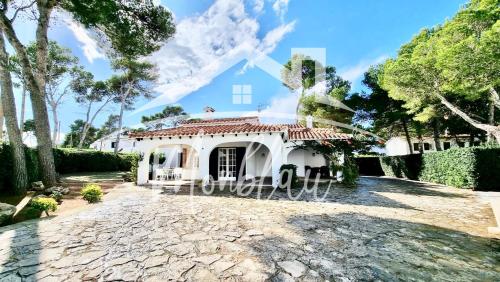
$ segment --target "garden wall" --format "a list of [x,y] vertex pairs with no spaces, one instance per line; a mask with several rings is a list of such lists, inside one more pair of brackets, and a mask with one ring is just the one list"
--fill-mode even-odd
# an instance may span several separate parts
[[479,190],[500,191],[500,147],[471,147],[469,148],[452,148],[445,151],[426,153],[422,155],[417,154],[413,155],[386,157],[381,157],[380,162],[385,174],[389,176],[404,178],[443,184],[460,188]]
[[[95,172],[118,171],[130,171],[138,159],[137,154],[121,154],[115,155],[114,153],[91,150],[61,149],[54,149],[54,155],[56,170],[59,174],[82,172]],[[13,173],[11,149],[8,144],[0,144],[0,192],[8,190],[11,185],[11,180]],[[28,175],[30,183],[41,179],[40,175],[40,171],[36,149],[26,148],[25,147]]]

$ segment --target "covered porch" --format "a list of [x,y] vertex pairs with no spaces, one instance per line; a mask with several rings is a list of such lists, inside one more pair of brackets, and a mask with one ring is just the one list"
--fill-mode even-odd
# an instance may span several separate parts
[[179,144],[180,145],[163,145],[159,146],[152,151],[149,156],[149,160],[148,183],[154,183],[171,182],[179,184],[189,180],[197,179],[199,174],[199,157],[197,152],[192,146]]

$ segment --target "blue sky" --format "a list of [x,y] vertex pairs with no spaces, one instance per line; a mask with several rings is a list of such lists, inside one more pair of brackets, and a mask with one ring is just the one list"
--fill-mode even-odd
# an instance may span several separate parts
[[[251,56],[257,51],[268,56],[283,65],[290,57],[292,48],[326,48],[326,63],[336,67],[339,74],[353,82],[353,91],[361,91],[360,78],[368,67],[396,54],[397,49],[421,29],[441,23],[455,14],[465,0],[422,0],[416,1],[382,0],[377,1],[361,0],[354,1],[326,0],[309,1],[289,0],[163,0],[161,4],[166,6],[174,13],[178,31],[175,38],[167,43],[161,50],[147,58],[158,65],[160,76],[156,95],[164,102],[180,104],[190,113],[199,113],[204,106],[210,105],[219,112],[236,111],[255,111],[260,104],[266,113],[293,113],[296,98],[276,79],[257,67],[248,65],[246,60],[238,62],[239,58]],[[66,16],[60,15],[49,32],[50,38],[71,49],[85,68],[93,73],[97,79],[105,79],[111,75],[108,61],[89,33]],[[70,123],[79,118],[83,118],[83,110],[69,95],[61,108],[62,132],[68,132]],[[233,104],[232,85],[252,85],[252,100],[250,104]],[[159,111],[165,106],[154,102],[156,107],[135,113],[126,113],[125,124],[129,126],[138,124],[141,116]],[[32,39],[34,30],[32,22],[16,28],[25,43]],[[99,116],[94,125],[99,127],[109,114],[116,111],[117,107],[112,107]],[[141,109],[149,101],[137,100],[137,108]]]

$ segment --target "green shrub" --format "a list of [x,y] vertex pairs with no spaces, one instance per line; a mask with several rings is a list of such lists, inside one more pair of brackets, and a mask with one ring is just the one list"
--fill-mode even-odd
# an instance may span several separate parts
[[79,150],[66,148],[64,149],[55,149],[54,154],[55,162],[57,171],[62,174],[78,172],[94,172],[117,171],[128,171],[131,169],[132,163],[135,154],[115,154],[111,152],[107,152],[91,150]]
[[141,157],[137,154],[129,154],[129,157],[128,155],[127,160],[129,160],[131,165],[130,170],[130,175],[131,181],[137,184],[137,179],[138,169],[140,158]]
[[[80,150],[64,148],[60,149],[54,149],[54,156],[57,174],[62,174],[80,172],[94,172],[117,171],[124,171],[137,170],[137,166],[138,154],[121,154],[116,155],[111,152],[104,152],[88,149]],[[11,147],[7,144],[0,144],[0,193],[8,194],[10,187],[12,187],[12,177],[13,173]],[[29,184],[41,179],[38,157],[36,149],[25,147],[26,156],[26,160]],[[136,171],[133,176],[136,175]]]
[[49,197],[54,199],[55,200],[59,203],[62,202],[63,194],[61,192],[57,191],[53,191],[49,196]]
[[356,184],[357,180],[359,177],[359,169],[356,162],[353,157],[346,155],[344,157],[344,161],[342,165],[338,165],[333,162],[332,163],[331,167],[333,172],[335,173],[340,170],[341,172],[342,170],[342,179],[341,183],[346,185],[349,186],[353,186]]
[[380,158],[381,165],[386,176],[403,177],[417,180],[442,184],[460,188],[466,188],[478,190],[493,190],[500,191],[500,148],[497,146],[482,146],[478,147],[459,148],[457,147],[443,151],[426,153],[422,155],[414,155],[385,157]]
[[[8,194],[12,191],[8,191],[12,185],[13,165],[11,149],[10,145],[5,143],[0,143],[0,193]],[[40,179],[38,161],[37,151],[31,148],[25,147],[25,153],[28,178],[29,183],[34,182]]]
[[[279,187],[284,188],[286,188],[288,184],[290,184],[290,188],[295,188],[298,186],[297,167],[296,165],[290,164],[283,164],[280,168],[280,180]],[[291,176],[290,174],[291,171]]]
[[392,156],[386,156],[380,157],[380,164],[385,175],[395,177],[402,178],[406,178],[414,180],[418,180],[422,166],[422,155],[418,154],[412,154],[414,155]]
[[97,184],[86,184],[82,190],[81,189],[81,194],[86,201],[90,203],[94,203],[100,201],[103,195],[103,193],[101,187]]
[[57,209],[57,202],[53,198],[45,197],[39,197],[31,200],[30,205],[33,208],[41,212],[45,212],[48,217],[49,215],[48,211],[56,211]]
[[453,148],[445,151],[428,153],[424,154],[423,159],[423,167],[420,180],[425,181],[443,184],[460,188],[469,188],[477,190],[495,190],[500,191],[500,148],[496,147],[470,147],[468,148]]

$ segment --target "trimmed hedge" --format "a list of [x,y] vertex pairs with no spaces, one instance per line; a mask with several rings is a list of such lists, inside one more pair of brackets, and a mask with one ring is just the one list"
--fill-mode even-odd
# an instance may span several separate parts
[[117,171],[130,171],[134,154],[120,154],[116,155],[111,152],[106,152],[91,150],[60,149],[59,149],[55,149],[54,152],[56,171],[61,174],[80,172],[94,172]]
[[[10,187],[13,174],[13,168],[12,153],[11,149],[9,145],[4,143],[0,143],[0,192],[9,189],[6,187]],[[28,178],[29,183],[37,181],[41,179],[38,163],[38,157],[36,151],[29,148],[25,146],[25,153]]]
[[453,148],[445,151],[428,153],[424,154],[423,163],[420,180],[425,181],[439,183],[460,188],[468,188],[476,190],[493,190],[500,191],[500,148],[478,147],[471,147],[467,148]]
[[422,155],[418,154],[402,156],[380,157],[380,163],[384,171],[385,175],[442,184],[459,188],[464,188],[478,190],[500,191],[500,147],[470,147],[466,148],[452,148],[445,151],[426,153]]
[[386,156],[380,157],[380,164],[385,175],[395,177],[402,178],[406,178],[414,180],[418,180],[421,169],[422,163],[422,154],[412,154],[414,155],[392,156]]
[[355,157],[355,161],[359,169],[359,173],[360,175],[371,176],[380,176],[384,175],[384,171],[382,169],[381,163],[378,156],[365,156],[361,157],[357,156],[359,157]]
[[[137,166],[138,158],[136,154],[121,154],[116,155],[111,152],[104,152],[92,150],[60,149],[54,149],[54,155],[56,170],[59,174],[82,172],[95,172],[118,171],[131,171],[132,168]],[[13,173],[12,160],[12,156],[9,144],[0,144],[0,192],[8,190],[11,185],[11,180]],[[38,160],[37,150],[25,147],[27,168],[29,183],[41,180],[40,170]]]

